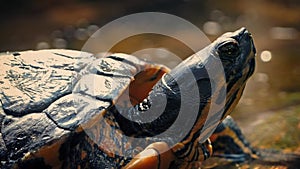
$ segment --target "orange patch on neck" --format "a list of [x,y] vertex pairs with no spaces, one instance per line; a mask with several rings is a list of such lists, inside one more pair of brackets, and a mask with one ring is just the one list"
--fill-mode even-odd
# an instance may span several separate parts
[[149,94],[153,87],[162,77],[165,73],[169,72],[169,70],[167,68],[159,66],[153,66],[155,67],[148,68],[138,73],[134,78],[129,87],[129,92],[130,100],[132,105],[135,105],[143,101]]

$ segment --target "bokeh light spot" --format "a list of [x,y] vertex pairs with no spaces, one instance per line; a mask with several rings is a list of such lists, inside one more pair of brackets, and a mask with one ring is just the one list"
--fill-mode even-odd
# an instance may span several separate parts
[[272,57],[272,53],[270,51],[266,50],[264,51],[262,51],[260,57],[263,62],[267,62],[271,61]]
[[222,29],[220,24],[216,22],[212,21],[206,21],[208,22],[204,23],[203,27],[203,31],[207,34],[212,35],[217,35],[221,33],[221,29]]
[[49,43],[45,42],[39,42],[36,46],[37,51],[38,50],[45,49],[49,49],[50,47]]

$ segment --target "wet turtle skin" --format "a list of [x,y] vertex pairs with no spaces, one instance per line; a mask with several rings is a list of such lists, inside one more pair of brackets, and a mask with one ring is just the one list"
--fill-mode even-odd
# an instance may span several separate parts
[[[216,115],[221,115],[221,119],[209,121],[212,126],[217,126],[234,108],[241,96],[247,80],[253,74],[255,49],[250,33],[244,28],[234,32],[225,34],[210,45],[196,54],[190,57],[170,72],[168,68],[161,65],[151,64],[129,55],[123,54],[116,54],[103,58],[99,58],[89,53],[67,50],[48,50],[19,52],[3,54],[0,61],[0,97],[1,101],[0,118],[1,123],[0,148],[1,168],[122,168],[137,154],[143,150],[147,145],[136,145],[123,135],[135,137],[146,137],[150,144],[159,141],[166,142],[171,148],[176,157],[171,163],[169,167],[185,168],[194,161],[204,160],[212,154],[206,148],[207,141],[213,132],[214,128],[202,129],[207,116],[210,98],[214,95],[218,95],[218,90],[225,86],[227,87],[225,108],[219,111]],[[153,136],[167,130],[177,117],[180,93],[175,79],[184,78],[184,71],[187,67],[192,72],[196,79],[201,97],[198,106],[199,111],[192,128],[182,140],[178,143],[169,138],[163,138],[159,140],[151,140]],[[152,103],[162,94],[166,95],[168,100],[166,108],[161,117],[147,124],[134,122],[124,118],[120,115],[125,112],[132,117],[141,114],[150,115],[144,112],[157,105]],[[203,66],[209,64],[219,57],[224,67],[226,81],[222,84],[217,84],[217,92],[213,93],[209,88],[211,87],[207,72]],[[126,89],[130,89],[129,100],[122,100]],[[111,147],[118,152],[111,153],[106,150]],[[135,107],[128,107],[126,102],[132,102]],[[123,108],[117,110],[116,105]]]
[[[196,120],[187,117],[185,123],[179,123],[181,128],[188,128],[189,124],[193,124],[192,128],[186,136],[178,143],[173,141],[182,135],[181,131],[175,130],[171,140],[167,137],[160,140],[168,143],[172,148],[173,152],[177,158],[170,168],[189,168],[192,161],[201,161],[207,159],[211,154],[209,145],[207,145],[207,141],[214,131],[214,126],[216,126],[230,114],[238,102],[243,92],[246,83],[249,77],[253,74],[255,65],[255,48],[250,33],[244,28],[234,32],[225,34],[204,49],[184,61],[176,67],[168,74],[162,77],[162,83],[158,83],[154,87],[149,96],[139,108],[139,106],[125,110],[132,118],[137,114],[142,114],[140,107],[146,109],[150,107],[156,110],[160,110],[159,102],[163,102],[162,99],[166,94],[167,104],[161,116],[152,122],[142,124],[133,122],[135,121],[126,119],[122,115],[114,114],[117,120],[124,133],[141,137],[150,137],[152,140],[152,136],[165,131],[170,127],[174,127],[174,122],[178,116],[182,102],[187,105],[184,111],[188,112],[198,108],[199,112]],[[196,79],[196,81],[200,95],[200,99],[199,104],[193,104],[194,98],[190,97],[186,100],[180,100],[181,90],[177,82],[183,82],[179,85],[185,86],[188,97],[194,94],[188,91],[191,89],[191,80],[187,80],[188,73],[186,73],[186,68],[191,71]],[[224,67],[225,78],[224,82],[217,83],[211,79],[204,65],[216,68],[214,60],[219,57]],[[225,106],[218,110],[208,116],[209,108],[212,104],[211,100],[212,96],[218,96],[225,85],[226,89],[226,99]],[[220,100],[213,104],[222,104]],[[149,112],[146,116],[152,116]],[[207,126],[203,126],[206,122]]]

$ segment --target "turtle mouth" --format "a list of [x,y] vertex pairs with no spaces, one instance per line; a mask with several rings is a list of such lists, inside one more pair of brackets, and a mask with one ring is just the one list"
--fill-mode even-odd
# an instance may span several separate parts
[[247,73],[247,78],[245,79],[247,79],[254,73],[255,69],[255,58],[253,58],[255,57],[251,58],[249,62],[248,61],[249,68],[248,75]]
[[[243,55],[247,57],[240,57],[242,58],[246,58],[244,59],[239,60],[242,61],[244,60],[245,63],[243,67],[245,67],[242,69],[246,69],[244,68],[248,67],[248,72],[243,76],[246,76],[245,82],[254,72],[255,68],[255,62],[256,50],[253,39],[251,33],[247,30],[245,28],[242,32],[241,38],[240,40],[243,45],[245,48],[246,49],[248,48],[247,52]],[[247,53],[249,54],[246,54]]]
[[248,73],[246,79],[247,79],[254,73],[255,69],[255,62],[256,50],[253,40],[252,36],[248,31],[247,33],[250,39],[250,44],[251,50],[248,62],[247,63],[249,67]]

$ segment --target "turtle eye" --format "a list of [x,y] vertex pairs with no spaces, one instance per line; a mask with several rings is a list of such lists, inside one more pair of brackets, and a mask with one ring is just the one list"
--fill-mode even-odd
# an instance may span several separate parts
[[227,43],[223,45],[218,48],[219,53],[221,56],[230,57],[234,57],[238,56],[240,52],[238,44],[233,42],[228,42],[230,43]]

